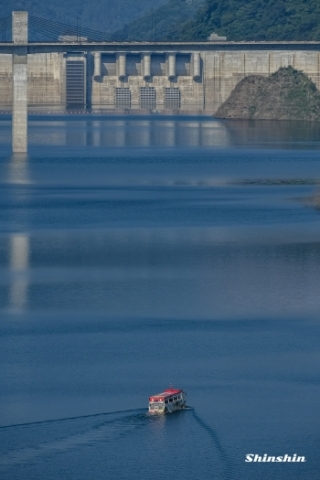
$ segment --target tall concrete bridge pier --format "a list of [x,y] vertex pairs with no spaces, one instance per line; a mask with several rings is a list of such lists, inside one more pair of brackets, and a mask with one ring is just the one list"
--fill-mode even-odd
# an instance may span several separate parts
[[12,38],[14,46],[12,57],[13,82],[12,103],[12,151],[15,153],[23,153],[27,152],[27,54],[28,32],[28,12],[12,12]]

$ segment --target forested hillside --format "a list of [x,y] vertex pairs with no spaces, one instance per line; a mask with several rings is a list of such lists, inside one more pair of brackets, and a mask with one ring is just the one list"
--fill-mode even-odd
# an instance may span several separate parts
[[213,32],[227,36],[228,40],[320,40],[320,0],[131,0],[98,0],[94,2],[87,0],[55,0],[51,2],[44,0],[11,0],[7,2],[2,1],[0,18],[11,14],[12,10],[28,10],[31,15],[51,20],[93,29],[108,33],[116,32],[120,35],[125,35],[127,39],[140,40],[204,40]]
[[31,15],[50,20],[75,25],[78,23],[80,26],[110,33],[122,27],[123,25],[136,18],[143,15],[151,9],[166,3],[167,0],[95,0],[94,2],[89,0],[55,0],[51,2],[46,0],[12,0],[5,2],[1,0],[1,18],[10,15],[13,10],[27,10]]
[[144,15],[131,22],[117,32],[122,38],[123,34],[127,39],[146,40],[173,40],[179,40],[181,33],[180,29],[181,23],[194,18],[200,7],[204,4],[205,0],[170,0],[162,6],[153,9]]
[[228,40],[320,40],[320,0],[314,0],[206,0],[205,5],[198,13],[195,19],[191,19],[178,28],[180,38],[184,40],[195,40],[206,39],[210,33],[214,31],[219,34],[227,36]]

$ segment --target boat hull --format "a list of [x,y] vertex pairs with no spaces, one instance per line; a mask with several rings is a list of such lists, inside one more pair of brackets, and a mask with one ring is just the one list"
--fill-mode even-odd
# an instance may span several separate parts
[[186,406],[186,393],[182,390],[169,389],[164,392],[160,394],[154,396],[149,398],[149,414],[163,414],[172,413],[176,411],[184,409]]
[[153,415],[160,415],[169,414],[178,411],[183,410],[186,406],[187,405],[182,405],[180,406],[168,408],[166,406],[164,409],[152,410],[149,407],[149,413]]

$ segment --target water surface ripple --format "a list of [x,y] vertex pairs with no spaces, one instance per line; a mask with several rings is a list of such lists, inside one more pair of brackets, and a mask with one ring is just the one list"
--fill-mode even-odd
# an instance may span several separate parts
[[[0,360],[1,364],[0,473],[2,480],[162,479],[169,475],[178,480],[313,480],[319,476],[319,392],[320,230],[319,213],[311,199],[319,196],[320,172],[320,128],[317,123],[222,121],[204,117],[120,116],[30,116],[28,155],[11,155],[11,119],[0,117]],[[147,413],[148,397],[168,386],[170,382],[188,392],[188,409],[171,415],[153,416]],[[277,456],[298,454],[307,458],[306,463],[245,463],[246,453]]]

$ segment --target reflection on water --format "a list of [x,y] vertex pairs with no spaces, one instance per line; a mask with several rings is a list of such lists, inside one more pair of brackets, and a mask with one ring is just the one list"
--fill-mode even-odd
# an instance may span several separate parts
[[25,270],[28,266],[28,256],[29,246],[28,248],[29,243],[28,236],[22,234],[12,235],[11,242],[11,269],[14,271],[18,271]]
[[163,441],[164,439],[165,433],[166,423],[168,420],[168,416],[164,415],[154,414],[154,415],[147,413],[147,417],[150,422],[150,426],[152,434],[154,441]]
[[[158,480],[169,474],[183,480],[256,480],[261,477],[285,480],[313,480],[319,468],[318,442],[319,394],[320,226],[318,210],[306,207],[301,200],[310,197],[319,179],[319,127],[311,123],[308,131],[301,122],[237,122],[191,117],[151,117],[51,117],[31,117],[29,157],[10,156],[10,124],[6,122],[0,134],[0,360],[2,375],[0,393],[0,426],[57,419],[61,420],[5,429],[6,444],[1,445],[0,476],[4,480],[54,480],[61,478],[87,480],[92,478]],[[153,419],[145,415],[149,395],[171,383],[188,391],[188,403],[195,409]],[[250,452],[295,453],[307,456],[305,465],[291,465],[281,470],[265,465],[246,465],[245,454]],[[114,412],[114,419],[102,418],[101,412]],[[119,410],[134,410],[122,415]]]
[[149,127],[149,123],[148,121],[145,121],[141,122],[141,147],[144,148],[149,147],[151,144],[151,130]]
[[[240,146],[249,148],[320,149],[320,122],[284,121],[223,120],[210,117],[176,116],[167,117],[159,115],[143,116],[128,115],[124,116],[112,115],[62,115],[46,116],[30,115],[29,120],[29,146],[50,146],[61,147],[66,146],[73,147],[146,148],[155,147],[160,148],[231,147]],[[11,146],[11,123],[5,115],[1,119],[0,144]]]
[[229,138],[231,139],[232,145],[240,145],[248,147],[278,148],[295,149],[300,149],[304,148],[311,149],[320,149],[320,122],[294,121],[276,121],[262,120],[258,121],[250,120],[224,120],[223,123],[229,134]]
[[[9,249],[10,266],[11,276],[9,294],[9,310],[19,312],[25,308],[27,304],[28,286],[28,276],[27,272],[29,265],[29,235],[22,233],[17,233],[10,236]],[[9,184],[25,186],[31,184],[28,161],[28,155],[24,153],[19,154],[15,153],[11,157],[8,163],[8,171],[7,180]],[[18,225],[22,217],[25,217],[20,208],[14,212],[14,220]],[[21,192],[19,201],[22,209],[24,205],[27,197],[25,192]]]
[[38,232],[30,236],[19,234],[12,236],[10,244],[10,309],[27,307],[29,311],[55,311],[102,313],[110,318],[126,318],[199,319],[216,320],[237,318],[294,317],[301,315],[315,316],[320,309],[320,299],[318,293],[320,258],[318,242],[310,245],[304,241],[297,229],[251,229],[251,235],[239,229],[186,229],[169,229],[167,234],[159,229],[122,229],[103,232],[73,233],[52,233],[45,238]]
[[8,182],[15,184],[26,184],[30,183],[29,173],[28,168],[28,158],[27,154],[23,153],[13,153],[8,164]]
[[161,148],[186,147],[199,147],[226,146],[230,144],[228,130],[222,122],[207,117],[197,121],[186,118],[180,120],[150,119],[122,119],[110,117],[105,117],[101,119],[72,119],[68,122],[56,122],[56,126],[50,123],[33,120],[29,121],[36,129],[30,129],[29,143],[36,145],[74,146],[83,147],[88,146],[118,148],[130,147],[135,148],[144,148],[157,147]]
[[21,311],[27,305],[28,283],[28,276],[27,272],[29,264],[29,236],[25,234],[16,234],[11,237],[10,242],[10,263],[11,277],[10,292],[9,296],[10,300],[10,310],[17,311]]

